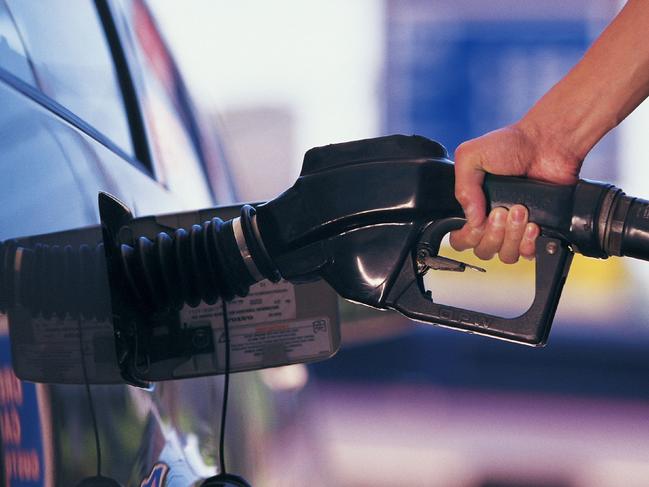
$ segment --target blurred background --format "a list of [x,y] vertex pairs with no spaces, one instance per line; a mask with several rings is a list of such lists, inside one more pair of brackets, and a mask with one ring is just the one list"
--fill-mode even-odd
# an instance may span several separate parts
[[[263,372],[264,384],[281,399],[272,423],[274,442],[251,441],[255,454],[257,485],[334,486],[591,487],[649,485],[649,314],[646,309],[649,265],[613,258],[603,262],[575,258],[547,348],[532,349],[412,323],[397,316],[341,303],[344,343],[339,355],[322,363]],[[302,1],[150,0],[150,4],[197,102],[210,114],[210,123],[221,132],[229,165],[229,187],[238,201],[265,200],[291,185],[299,173],[303,152],[314,146],[394,133],[419,134],[441,141],[451,152],[463,141],[515,121],[574,64],[623,4],[612,0],[479,1],[475,0],[356,0]],[[525,310],[533,297],[533,262],[507,267],[489,262],[487,275],[436,276],[428,285],[437,301],[514,316]],[[649,105],[641,107],[596,147],[585,163],[583,177],[611,181],[632,194],[648,197]],[[249,433],[259,427],[259,417],[238,418],[237,427]],[[238,374],[233,387],[245,387],[246,374]],[[474,262],[468,251],[460,260]],[[263,400],[256,408],[264,414]],[[262,397],[251,393],[250,402]]]

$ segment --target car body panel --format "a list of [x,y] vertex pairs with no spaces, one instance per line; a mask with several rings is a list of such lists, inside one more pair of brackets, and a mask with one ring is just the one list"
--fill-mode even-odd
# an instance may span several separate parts
[[[164,172],[156,159],[150,167],[124,153],[107,138],[63,107],[0,66],[0,140],[2,147],[0,189],[3,203],[0,207],[0,240],[25,235],[40,234],[98,224],[97,193],[105,190],[121,199],[139,215],[194,209],[213,205],[214,201],[208,188],[201,146],[194,145],[203,136],[196,132],[198,122],[180,118],[166,121],[175,129],[190,134],[182,141],[192,146],[184,149],[184,153],[196,153],[192,160],[175,159],[178,168]],[[113,477],[125,485],[162,485],[185,485],[216,473],[218,420],[222,390],[222,378],[210,377],[161,383],[150,391],[124,386],[92,386],[102,447],[102,474]],[[74,485],[84,477],[94,475],[96,458],[89,405],[84,386],[64,385],[38,385],[18,380],[11,369],[6,315],[0,314],[0,380],[0,428],[6,437],[2,456],[4,467],[3,485]],[[133,80],[139,80],[133,45],[126,40],[124,44]],[[242,435],[229,441],[234,464],[242,464],[235,453],[250,440]],[[133,86],[140,99],[145,99],[143,81]],[[233,396],[231,406],[244,411],[247,406]],[[252,388],[255,382],[254,374],[246,374]],[[194,116],[188,101],[186,117]],[[111,12],[118,12],[118,6],[110,2]],[[205,142],[203,146],[215,148],[214,142]],[[183,176],[182,184],[172,180]],[[176,149],[174,157],[184,154]],[[183,174],[182,167],[192,166]],[[223,197],[231,200],[232,192]]]

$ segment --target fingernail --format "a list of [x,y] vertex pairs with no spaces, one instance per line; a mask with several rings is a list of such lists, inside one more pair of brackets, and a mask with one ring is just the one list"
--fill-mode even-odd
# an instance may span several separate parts
[[537,229],[536,225],[530,223],[526,225],[525,232],[525,237],[529,239],[534,239],[537,235]]
[[519,206],[515,206],[510,210],[511,216],[512,221],[515,223],[521,223],[525,221],[526,217],[526,212],[524,208]]
[[497,210],[492,211],[489,216],[489,220],[495,225],[496,225],[500,226],[505,224],[506,222],[507,215],[506,211],[499,209],[495,209]]

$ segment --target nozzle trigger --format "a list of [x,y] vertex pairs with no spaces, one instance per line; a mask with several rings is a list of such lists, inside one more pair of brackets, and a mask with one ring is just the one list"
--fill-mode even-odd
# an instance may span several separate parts
[[417,261],[419,273],[423,276],[429,269],[456,272],[464,272],[466,268],[485,273],[486,269],[466,263],[458,261],[445,257],[437,255],[433,255],[426,249],[420,249],[417,254]]

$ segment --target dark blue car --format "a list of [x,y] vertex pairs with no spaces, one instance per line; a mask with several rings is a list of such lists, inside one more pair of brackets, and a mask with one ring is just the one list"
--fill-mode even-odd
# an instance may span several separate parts
[[[97,193],[103,191],[116,195],[140,215],[193,209],[231,202],[234,197],[217,135],[204,126],[148,8],[141,0],[54,0],[50,1],[0,0],[0,241],[16,236],[45,233],[98,224]],[[173,485],[186,486],[215,474],[218,451],[218,423],[223,383],[219,377],[160,383],[152,392],[127,386],[93,386],[102,451],[102,474],[116,479],[124,485],[148,486]],[[68,486],[96,473],[95,439],[84,386],[35,384],[19,380],[13,372],[6,314],[0,314],[0,378],[1,484],[8,486]],[[240,414],[231,415],[233,435],[228,441],[231,468],[241,471],[256,460],[250,455],[253,433],[265,430],[264,415],[258,415],[254,427],[238,428]],[[243,396],[264,397],[264,390],[254,392],[256,380],[253,374],[233,397],[231,407],[242,415],[257,403]]]

